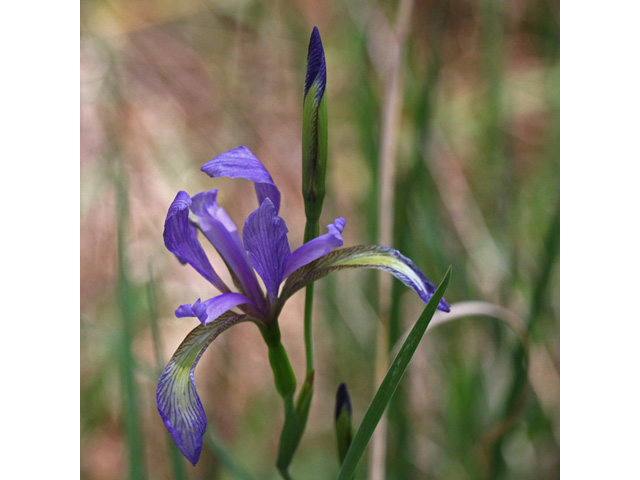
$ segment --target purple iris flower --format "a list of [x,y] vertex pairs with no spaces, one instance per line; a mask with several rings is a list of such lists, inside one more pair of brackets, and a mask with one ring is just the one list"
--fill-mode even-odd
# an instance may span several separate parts
[[[247,217],[241,235],[236,225],[217,201],[217,188],[191,197],[184,191],[179,192],[170,207],[165,221],[164,238],[166,247],[184,264],[189,264],[221,293],[204,301],[181,305],[175,312],[177,317],[196,317],[201,323],[184,340],[161,375],[156,394],[158,409],[171,436],[182,453],[195,465],[200,455],[207,418],[195,388],[194,370],[205,349],[222,332],[235,324],[248,321],[265,325],[276,322],[285,301],[298,290],[333,271],[345,268],[374,268],[388,271],[417,292],[424,302],[428,302],[436,288],[410,260],[391,248],[379,246],[360,246],[334,250],[343,245],[342,233],[345,227],[345,220],[339,217],[327,226],[328,232],[291,251],[287,237],[288,229],[283,219],[278,214],[280,206],[280,193],[267,170],[247,147],[239,147],[215,158],[204,165],[201,170],[213,177],[243,178],[254,182],[259,207]],[[198,239],[199,230],[216,249],[229,269],[234,286],[234,291],[218,276],[208,259]],[[443,298],[438,307],[441,311],[449,311],[448,303]],[[266,293],[260,286],[258,275],[262,280]]]

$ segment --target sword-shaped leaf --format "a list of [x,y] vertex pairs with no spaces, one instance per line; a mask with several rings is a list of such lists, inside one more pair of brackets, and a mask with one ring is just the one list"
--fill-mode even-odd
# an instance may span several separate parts
[[339,475],[338,480],[351,480],[359,461],[366,448],[373,433],[407,368],[409,363],[433,316],[441,300],[448,285],[451,273],[450,267],[442,282],[421,314],[394,360],[366,412],[361,424],[356,433],[344,459]]

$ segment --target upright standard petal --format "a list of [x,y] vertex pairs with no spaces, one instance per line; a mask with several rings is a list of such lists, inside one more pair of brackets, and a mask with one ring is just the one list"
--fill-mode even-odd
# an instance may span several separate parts
[[[427,303],[433,295],[436,288],[412,261],[396,250],[387,247],[374,245],[375,246],[358,246],[336,250],[316,260],[297,270],[291,274],[284,285],[280,299],[281,303],[298,290],[318,279],[334,271],[346,268],[372,268],[387,271],[418,293],[423,302]],[[443,299],[439,302],[438,309],[446,312],[450,311],[448,303]]]
[[241,146],[215,157],[215,158],[204,165],[201,170],[214,178],[218,177],[243,178],[254,182],[259,204],[261,204],[266,198],[270,198],[278,213],[280,205],[280,193],[269,173],[256,156],[246,146]]
[[189,333],[173,356],[161,375],[158,385],[156,395],[158,410],[171,436],[178,448],[193,465],[197,464],[202,448],[202,440],[207,424],[204,410],[195,387],[194,370],[202,354],[213,340],[221,333],[228,328],[247,319],[246,315],[238,315],[229,313],[219,317],[216,321],[206,325],[200,325]]
[[222,208],[218,206],[216,198],[217,190],[212,190],[208,192],[203,192],[194,196],[192,210],[197,219],[198,224],[205,235],[218,251],[242,287],[243,292],[251,298],[259,310],[263,305],[263,294],[239,235],[237,228],[233,222]]
[[279,287],[282,280],[285,267],[291,255],[287,237],[288,230],[283,219],[279,217],[272,202],[267,197],[258,209],[251,213],[247,219],[243,231],[244,245],[253,266],[263,280],[267,289],[270,299],[276,299]]
[[283,279],[299,268],[329,253],[335,248],[343,246],[343,240],[341,235],[345,227],[346,222],[344,218],[340,217],[331,224],[327,225],[329,232],[306,243],[294,251],[288,261],[284,272]]
[[236,225],[224,209],[217,204],[217,197],[218,189],[213,189],[206,192],[202,192],[196,195],[192,199],[192,204],[190,208],[194,215],[198,217],[205,217],[210,216],[221,222],[225,228],[230,234],[239,247],[242,247],[242,242]]
[[177,256],[182,263],[189,263],[193,268],[222,292],[229,292],[230,290],[214,270],[197,238],[197,229],[189,222],[189,208],[193,201],[186,192],[180,190],[170,207],[165,221],[164,232],[164,240],[166,248]]
[[224,313],[237,306],[244,304],[248,304],[252,305],[252,301],[244,295],[238,293],[230,292],[218,296],[203,302],[198,299],[195,303],[182,305],[175,311],[175,315],[179,318],[188,317],[197,317],[205,326],[214,321]]

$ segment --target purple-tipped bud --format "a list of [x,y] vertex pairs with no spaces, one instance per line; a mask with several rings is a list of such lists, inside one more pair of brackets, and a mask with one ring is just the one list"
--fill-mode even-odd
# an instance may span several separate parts
[[350,400],[347,388],[345,384],[341,383],[337,391],[336,398],[336,402],[334,418],[337,420],[342,412],[345,407],[347,410],[348,417],[351,417],[352,411]]
[[335,428],[337,444],[337,449],[340,462],[342,465],[353,438],[353,429],[351,420],[352,410],[348,392],[345,384],[341,383],[337,391],[336,397],[335,420]]
[[304,92],[304,98],[306,98],[308,92],[312,85],[316,84],[317,88],[315,96],[318,103],[321,101],[325,90],[326,82],[326,67],[324,51],[320,35],[317,27],[314,27],[309,44],[307,62],[307,68]]
[[303,169],[302,188],[307,224],[314,228],[305,233],[305,243],[317,235],[317,223],[320,218],[325,191],[325,181],[327,161],[327,108],[324,96],[326,84],[326,68],[324,51],[318,29],[314,27],[309,44],[303,106],[302,145],[302,165]]

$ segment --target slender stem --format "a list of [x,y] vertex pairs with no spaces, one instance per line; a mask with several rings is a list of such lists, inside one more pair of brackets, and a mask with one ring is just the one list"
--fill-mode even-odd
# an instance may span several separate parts
[[281,435],[280,444],[276,465],[280,474],[284,480],[291,480],[292,478],[289,472],[289,466],[300,438],[300,427],[294,403],[293,393],[282,397],[284,407],[285,421]]
[[[393,217],[396,176],[396,154],[399,120],[402,107],[402,62],[405,42],[409,29],[414,0],[403,0],[400,4],[385,73],[385,88],[382,112],[382,125],[378,174],[380,191],[378,207],[379,223],[378,239],[381,245],[391,245],[393,241]],[[378,385],[385,376],[389,361],[389,331],[392,283],[389,275],[380,275],[378,281],[379,318],[375,362],[375,381]],[[369,479],[374,480],[381,480],[385,477],[387,446],[387,421],[385,415],[380,422],[377,430],[372,439],[369,466]]]
[[306,358],[306,369],[307,375],[314,370],[313,352],[312,333],[312,313],[314,290],[314,285],[312,284],[306,287],[305,294],[304,328],[304,335]]
[[268,347],[269,360],[273,372],[276,389],[283,400],[284,412],[284,423],[281,434],[276,465],[282,477],[286,480],[291,479],[288,469],[296,449],[299,443],[302,431],[300,419],[296,410],[294,399],[296,387],[296,379],[285,349],[281,342],[281,337],[278,323],[275,321],[268,325],[259,325],[261,333]]
[[[312,284],[306,287],[305,296],[304,329],[304,335],[306,359],[306,373],[308,377],[313,372],[314,368],[312,334],[312,311],[313,305],[314,285]],[[314,219],[308,219],[305,226],[304,243],[305,243],[317,237],[319,232],[319,221]]]

